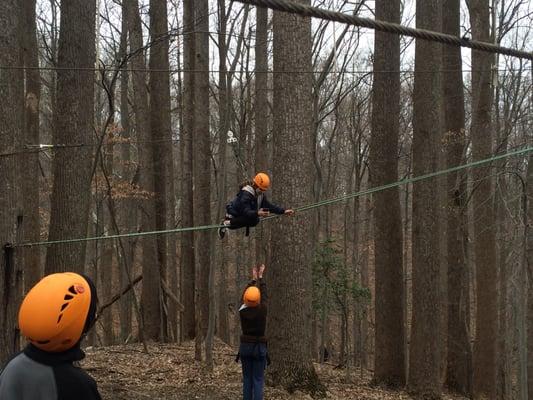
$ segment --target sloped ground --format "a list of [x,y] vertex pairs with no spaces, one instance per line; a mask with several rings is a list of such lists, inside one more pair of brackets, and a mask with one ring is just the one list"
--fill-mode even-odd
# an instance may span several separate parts
[[[213,373],[208,373],[203,365],[194,361],[194,350],[193,343],[186,343],[180,346],[173,344],[149,344],[149,354],[144,354],[142,345],[136,344],[124,345],[101,348],[90,348],[86,350],[87,356],[82,365],[96,380],[104,400],[178,399],[183,400],[209,399],[218,400],[236,400],[242,398],[241,389],[241,365],[234,362],[235,350],[217,341],[214,354],[215,366]],[[411,399],[406,393],[369,387],[369,376],[360,377],[360,371],[353,372],[350,382],[346,382],[346,372],[327,366],[316,365],[317,371],[322,381],[328,388],[328,399]],[[310,400],[310,396],[300,393],[291,394],[279,388],[265,387],[265,400]],[[447,400],[460,399],[459,397],[445,396]]]

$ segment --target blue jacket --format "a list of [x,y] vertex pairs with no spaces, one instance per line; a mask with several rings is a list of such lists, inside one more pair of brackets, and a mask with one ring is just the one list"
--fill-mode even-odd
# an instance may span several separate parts
[[254,219],[258,219],[258,212],[261,208],[266,209],[270,212],[276,214],[285,214],[285,209],[268,201],[264,193],[257,194],[251,185],[244,185],[236,196],[226,207],[226,212],[234,217],[238,217],[243,216],[247,218]]

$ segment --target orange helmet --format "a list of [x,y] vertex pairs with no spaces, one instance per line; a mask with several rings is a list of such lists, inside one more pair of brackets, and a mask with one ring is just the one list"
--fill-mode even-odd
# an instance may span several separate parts
[[264,191],[268,190],[270,186],[270,179],[268,175],[266,173],[260,172],[261,173],[257,173],[253,180],[253,181],[258,188]]
[[75,273],[68,272],[52,274],[45,277],[32,288],[24,299],[19,311],[19,326],[22,334],[34,345],[40,349],[50,352],[59,352],[68,350],[78,343],[82,335],[91,327],[95,312],[96,304],[96,292],[92,283],[89,279]]
[[244,304],[248,307],[255,307],[259,305],[261,296],[260,291],[256,286],[249,286],[245,291],[243,297]]

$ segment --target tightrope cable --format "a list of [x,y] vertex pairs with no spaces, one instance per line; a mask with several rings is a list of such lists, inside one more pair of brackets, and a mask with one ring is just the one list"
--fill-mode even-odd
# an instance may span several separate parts
[[[346,195],[294,208],[295,211],[301,212],[362,196],[386,190],[408,184],[444,175],[466,169],[480,166],[494,162],[503,159],[526,154],[533,151],[533,147],[528,147],[512,151],[469,163],[422,175],[415,177],[405,179]],[[211,230],[220,228],[223,225],[217,224],[210,225],[186,227],[164,230],[144,232],[135,232],[123,234],[110,235],[82,238],[47,241],[15,244],[13,247],[22,247],[45,246],[60,244],[67,244],[100,240],[106,240],[120,238],[126,238],[147,236],[196,231]],[[278,215],[273,215],[262,219],[267,220],[280,217]]]

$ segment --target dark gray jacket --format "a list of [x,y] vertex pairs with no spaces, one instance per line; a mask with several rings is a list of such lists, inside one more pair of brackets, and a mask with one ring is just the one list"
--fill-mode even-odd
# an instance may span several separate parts
[[74,366],[73,362],[83,359],[85,355],[78,345],[67,351],[60,353],[51,353],[45,352],[30,344],[20,353],[11,360],[1,372],[0,377],[0,400],[101,400],[95,381],[82,369]]

